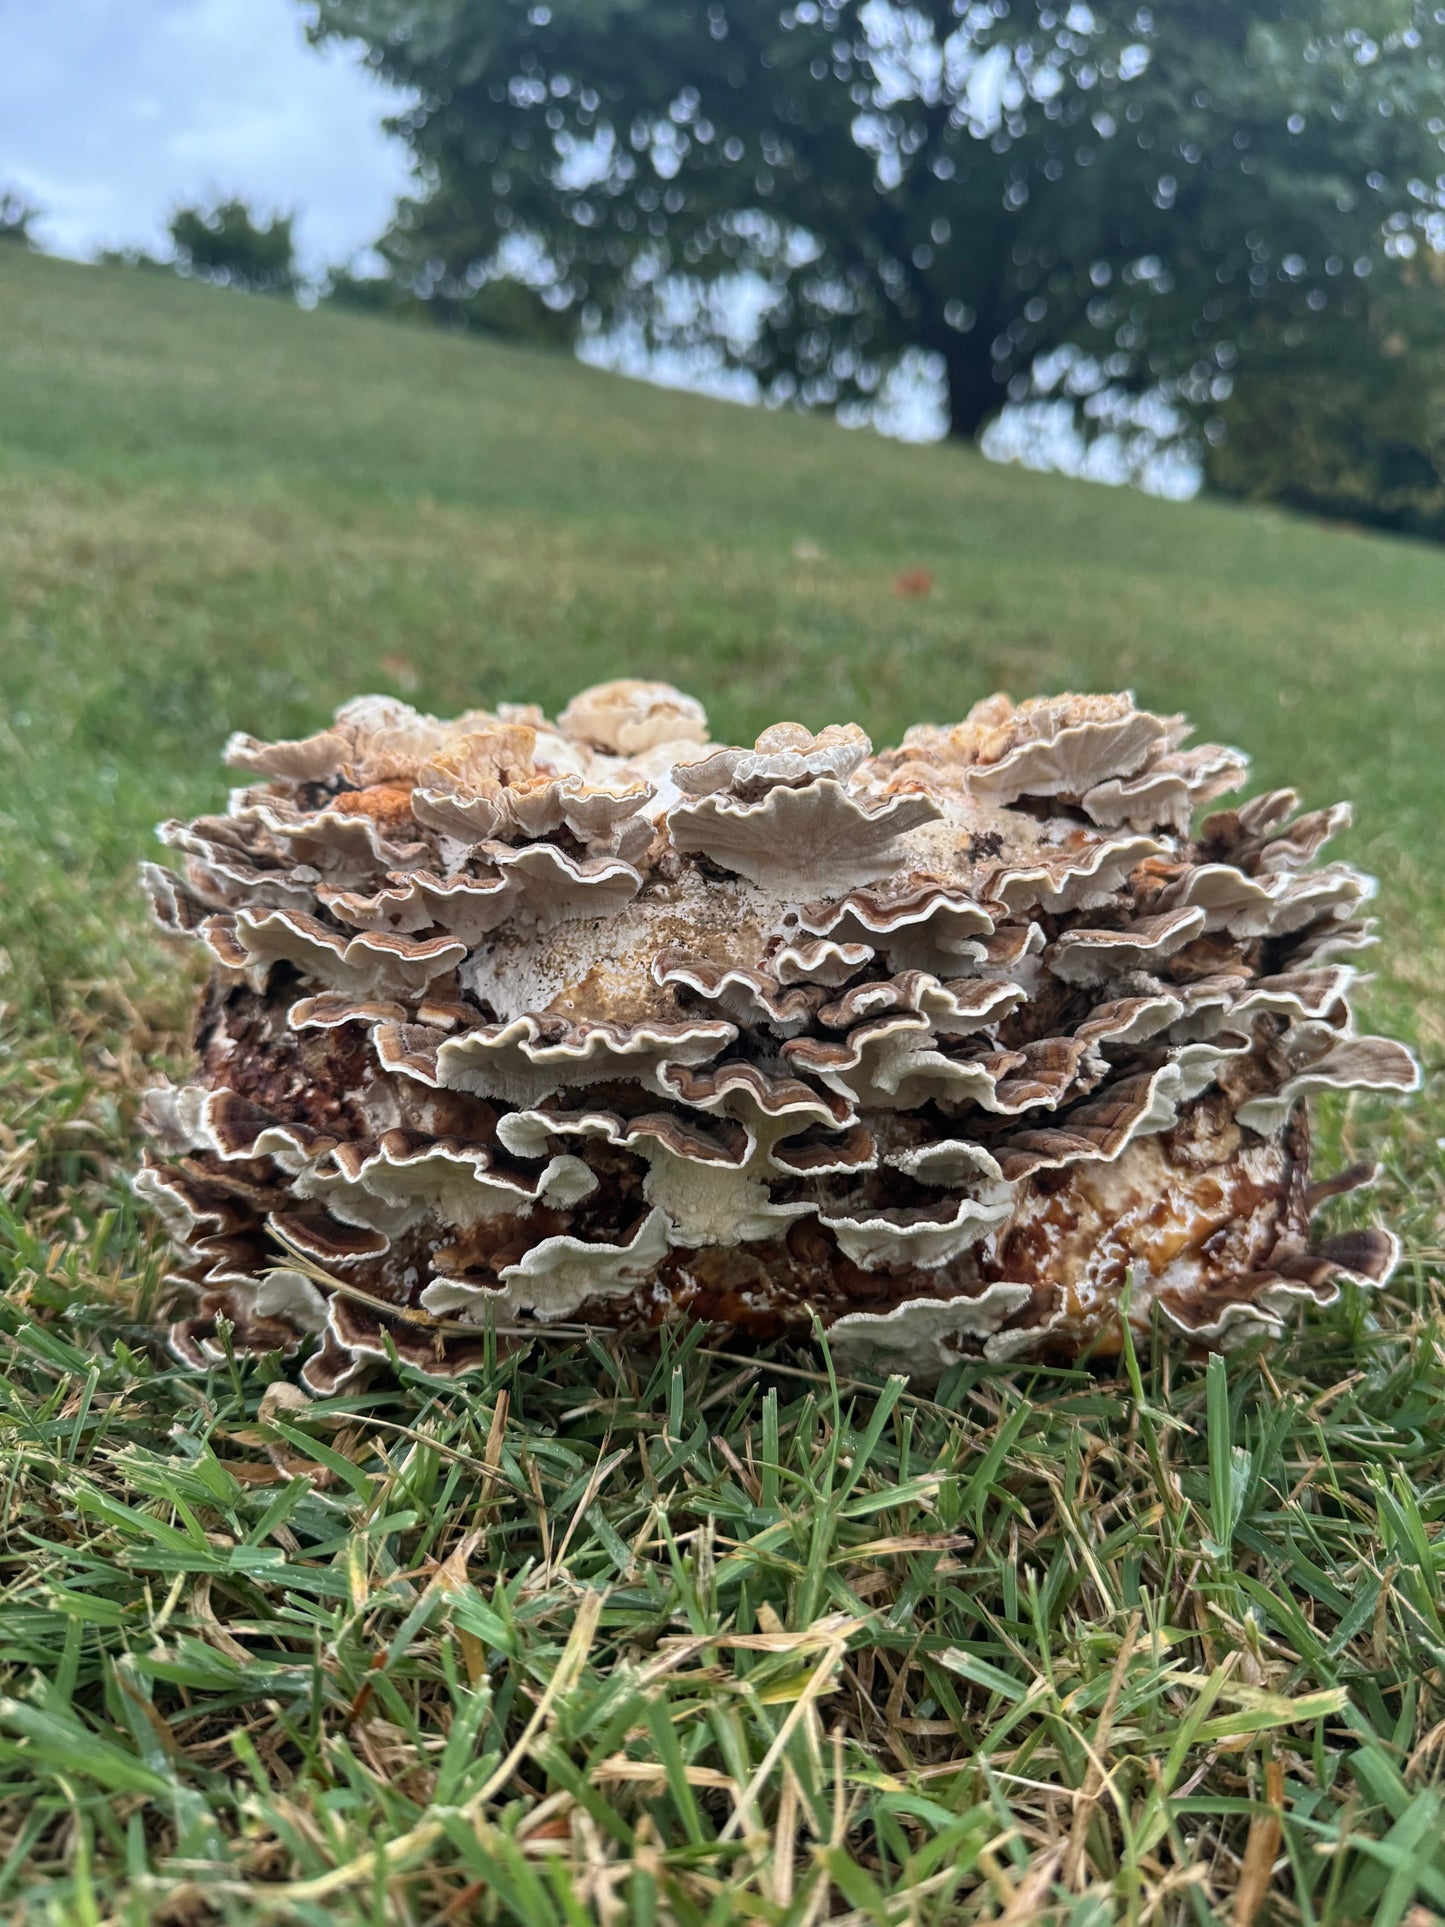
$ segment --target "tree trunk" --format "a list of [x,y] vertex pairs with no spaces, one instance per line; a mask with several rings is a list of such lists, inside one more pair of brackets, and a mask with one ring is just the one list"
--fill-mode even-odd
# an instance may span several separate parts
[[948,392],[949,432],[951,437],[974,440],[987,422],[1003,404],[1004,394],[995,377],[991,352],[992,332],[981,317],[967,335],[952,334],[947,342],[939,344],[945,360]]

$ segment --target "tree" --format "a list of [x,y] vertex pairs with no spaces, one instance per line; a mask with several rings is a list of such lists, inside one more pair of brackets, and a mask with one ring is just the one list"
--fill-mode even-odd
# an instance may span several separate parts
[[175,213],[168,227],[175,247],[175,267],[181,274],[219,285],[260,293],[294,294],[298,278],[294,252],[293,215],[273,215],[264,227],[242,200],[233,198],[209,207],[183,207]]
[[[495,271],[508,246],[544,260],[573,326],[636,321],[656,340],[706,341],[754,372],[770,397],[826,404],[875,394],[889,367],[910,347],[935,352],[946,372],[953,432],[974,436],[1043,353],[1074,349],[1073,386],[1164,387],[1199,408],[1218,400],[1259,335],[1303,347],[1319,322],[1361,315],[1363,283],[1435,231],[1445,123],[1445,11],[1405,0],[911,0],[317,0],[314,36],[359,39],[372,66],[415,99],[390,125],[410,143],[427,193],[402,204],[383,247],[398,278],[422,296],[452,295]],[[722,293],[741,274],[759,312],[756,330],[738,330]]]

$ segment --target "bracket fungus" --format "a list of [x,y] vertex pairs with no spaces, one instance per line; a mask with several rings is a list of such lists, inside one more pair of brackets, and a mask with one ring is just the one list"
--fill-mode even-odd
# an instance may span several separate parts
[[1412,1090],[1418,1069],[1399,1043],[1354,1034],[1349,995],[1369,880],[1317,853],[1348,812],[1299,814],[1289,791],[1195,817],[1246,777],[1237,751],[1182,747],[1186,726],[1117,695],[983,702],[957,727],[920,726],[877,756],[858,727],[775,725],[750,749],[712,745],[699,704],[665,685],[620,681],[579,694],[555,722],[517,705],[443,722],[377,696],[347,704],[329,728],[301,742],[231,741],[227,760],[247,776],[225,814],[162,827],[181,867],[146,869],[157,918],[211,953],[191,1081],[148,1096],[152,1148],[136,1183],[175,1241],[186,1302],[171,1344],[197,1366],[236,1349],[305,1351],[304,1380],[326,1393],[389,1355],[447,1377],[484,1357],[488,1330],[645,1330],[679,1317],[762,1338],[823,1324],[844,1362],[935,1375],[963,1354],[1001,1360],[1117,1351],[1123,1306],[1142,1332],[1157,1317],[1191,1347],[1277,1332],[1295,1301],[1331,1302],[1344,1279],[1379,1284],[1395,1263],[1396,1241],[1379,1229],[1311,1242],[1311,1211],[1368,1171],[1311,1179],[1307,1098],[1322,1089]]

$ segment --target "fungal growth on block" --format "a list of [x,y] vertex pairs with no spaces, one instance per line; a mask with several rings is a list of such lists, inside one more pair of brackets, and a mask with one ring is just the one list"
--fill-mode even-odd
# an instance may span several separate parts
[[1344,1279],[1377,1285],[1396,1262],[1396,1241],[1381,1229],[1312,1241],[1309,1221],[1322,1200],[1371,1173],[1312,1174],[1307,1099],[1328,1090],[1410,1091],[1418,1070],[1401,1044],[1354,1033],[1349,997],[1369,880],[1318,853],[1348,811],[1299,812],[1288,790],[1198,815],[1246,777],[1238,751],[1185,744],[1183,719],[1140,711],[1128,695],[990,698],[955,726],[919,725],[878,755],[857,726],[773,725],[748,749],[710,743],[701,706],[665,685],[628,681],[584,691],[554,721],[511,704],[443,722],[378,696],[349,703],[319,735],[271,744],[236,736],[226,758],[244,777],[225,814],[162,827],[180,866],[146,868],[158,920],[211,953],[191,1081],[147,1097],[152,1149],[136,1184],[173,1236],[184,1303],[172,1347],[196,1366],[237,1351],[305,1351],[304,1380],[326,1393],[390,1356],[447,1377],[483,1359],[492,1331],[646,1330],[679,1319],[761,1339],[823,1325],[844,1364],[935,1376],[964,1354],[1002,1361],[1118,1351],[1122,1316],[1201,1348],[1277,1332],[1296,1301],[1331,1302]]

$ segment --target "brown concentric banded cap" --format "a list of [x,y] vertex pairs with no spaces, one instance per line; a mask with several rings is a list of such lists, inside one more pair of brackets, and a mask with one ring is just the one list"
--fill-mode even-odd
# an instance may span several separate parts
[[359,698],[311,737],[276,743],[234,736],[226,757],[248,779],[223,813],[162,828],[180,867],[145,870],[158,921],[212,960],[191,1079],[152,1093],[144,1116],[154,1144],[135,1186],[178,1248],[176,1353],[200,1366],[240,1349],[307,1351],[306,1383],[331,1391],[394,1357],[430,1375],[456,1376],[486,1357],[486,1329],[646,1331],[677,1317],[760,1338],[828,1326],[845,1361],[936,1376],[957,1357],[1069,1356],[1118,1347],[1126,1284],[1131,1321],[1206,1346],[1278,1330],[1291,1309],[1388,1276],[1398,1248],[1383,1230],[1313,1240],[1310,1214],[1360,1175],[1311,1172],[1307,1101],[1337,1090],[1409,1091],[1419,1072],[1402,1045],[1356,1034],[1349,1000],[1369,881],[1319,853],[1349,818],[1343,805],[1304,813],[1286,790],[1193,818],[1246,775],[1238,750],[1186,746],[1183,719],[1141,709],[1125,694],[983,701],[960,724],[922,724],[879,753],[854,723],[775,723],[747,747],[710,742],[702,706],[666,684],[622,680],[582,692],[557,717],[509,703],[444,721],[387,698]]

